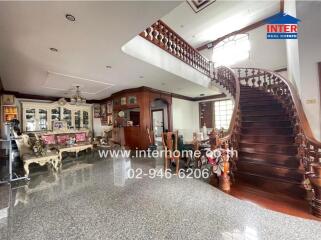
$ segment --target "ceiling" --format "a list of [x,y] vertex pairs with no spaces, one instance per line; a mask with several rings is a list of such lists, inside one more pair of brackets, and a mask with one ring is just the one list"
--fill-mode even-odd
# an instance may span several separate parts
[[[193,97],[198,96],[202,93],[208,95],[213,94],[211,90],[196,84],[149,64],[127,55],[121,51],[121,47],[144,29],[169,12],[182,2],[172,1],[139,1],[117,2],[106,1],[102,2],[0,2],[0,73],[4,88],[8,91],[17,91],[23,93],[57,97],[70,96],[71,92],[75,85],[80,85],[84,96],[89,99],[101,99],[109,96],[113,93],[124,89],[145,86]],[[76,22],[69,22],[64,16],[69,13],[75,16]],[[58,52],[52,51],[48,48],[57,48]],[[111,65],[111,70],[105,67]]]
[[280,8],[280,1],[276,0],[271,0],[267,1],[261,0],[254,1],[244,0],[233,1],[229,0],[217,0],[204,9],[197,13],[194,12],[188,3],[184,2],[179,5],[175,9],[161,19],[195,48],[214,40],[227,34],[240,29],[279,12]]

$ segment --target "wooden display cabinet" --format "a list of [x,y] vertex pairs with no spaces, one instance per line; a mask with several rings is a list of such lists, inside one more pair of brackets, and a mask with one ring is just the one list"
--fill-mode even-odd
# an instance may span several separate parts
[[3,120],[4,122],[8,122],[14,119],[18,119],[18,110],[16,106],[3,106]]

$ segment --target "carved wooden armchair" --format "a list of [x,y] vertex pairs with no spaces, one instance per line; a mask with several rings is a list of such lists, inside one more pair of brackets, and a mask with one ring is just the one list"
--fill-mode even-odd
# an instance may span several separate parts
[[179,153],[177,147],[178,135],[178,131],[173,131],[175,132],[166,132],[162,133],[162,139],[163,147],[165,151],[165,162],[164,164],[165,172],[168,168],[168,162],[174,160],[176,163],[176,174],[178,174],[179,170]]

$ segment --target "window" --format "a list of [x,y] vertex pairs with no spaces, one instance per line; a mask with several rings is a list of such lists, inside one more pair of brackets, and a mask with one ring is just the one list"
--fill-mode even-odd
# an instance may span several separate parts
[[229,126],[233,111],[233,104],[232,100],[224,100],[220,101],[215,101],[214,104],[214,112],[215,124],[215,128],[219,129],[224,128],[226,131],[229,127]]
[[249,58],[250,43],[249,40],[248,34],[239,34],[228,38],[222,41],[215,46],[213,50],[213,55],[212,59],[216,66],[223,65],[228,65],[226,66],[232,65],[235,63]]

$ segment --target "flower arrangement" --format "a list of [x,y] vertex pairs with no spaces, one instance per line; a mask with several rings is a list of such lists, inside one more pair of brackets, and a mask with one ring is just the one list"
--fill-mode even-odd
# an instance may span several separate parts
[[47,151],[46,146],[43,140],[39,139],[36,140],[31,143],[31,148],[36,156],[45,156],[47,155]]

